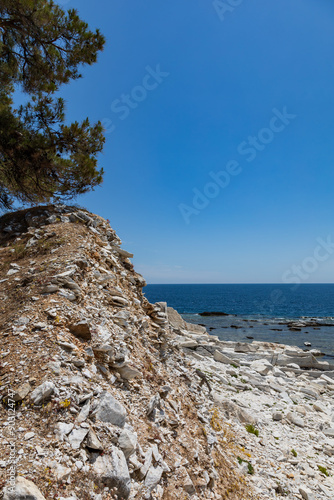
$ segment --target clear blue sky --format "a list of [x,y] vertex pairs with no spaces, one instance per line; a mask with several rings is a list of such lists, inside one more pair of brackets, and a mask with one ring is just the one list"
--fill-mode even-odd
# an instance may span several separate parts
[[[92,121],[103,120],[108,130],[106,146],[99,163],[105,170],[104,184],[94,192],[77,199],[78,203],[107,218],[123,240],[123,247],[135,254],[134,265],[150,283],[280,283],[299,273],[303,282],[334,282],[334,250],[329,243],[319,251],[317,238],[334,239],[334,125],[334,3],[330,0],[230,0],[236,7],[226,8],[229,2],[194,1],[102,0],[61,0],[65,8],[77,8],[80,15],[93,28],[99,27],[108,40],[97,64],[84,70],[84,78],[64,88],[62,94],[67,101],[68,119],[73,120],[89,116]],[[299,271],[292,270],[293,265],[301,267]]]

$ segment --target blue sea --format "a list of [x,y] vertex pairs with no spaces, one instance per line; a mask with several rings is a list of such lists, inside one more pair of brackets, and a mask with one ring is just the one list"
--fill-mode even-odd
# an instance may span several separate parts
[[[205,325],[210,333],[224,340],[250,341],[254,340],[275,342],[291,345],[296,345],[304,349],[317,349],[325,354],[324,358],[334,358],[334,284],[304,284],[296,286],[286,284],[237,284],[233,285],[220,284],[189,285],[147,285],[144,289],[145,296],[151,303],[165,301],[174,308],[189,322]],[[299,332],[291,330],[291,323],[296,321],[303,322],[306,326],[301,327]],[[227,316],[199,316],[203,312],[224,312]],[[312,345],[305,347],[305,342]]]

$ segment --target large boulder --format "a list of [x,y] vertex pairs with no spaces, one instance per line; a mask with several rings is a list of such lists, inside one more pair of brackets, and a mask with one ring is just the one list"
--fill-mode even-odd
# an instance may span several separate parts
[[75,424],[71,423],[57,422],[56,426],[55,424],[54,432],[56,436],[59,441],[64,441],[65,437],[71,432]]
[[125,422],[126,418],[126,411],[124,407],[107,391],[103,391],[100,396],[97,407],[93,413],[96,418],[101,421],[110,423],[119,427],[124,427]]
[[26,397],[31,391],[31,387],[29,383],[30,382],[27,382],[23,383],[16,389],[14,397],[14,401],[17,402],[24,400]]
[[145,487],[147,488],[149,492],[153,490],[158,484],[160,482],[163,471],[163,468],[159,466],[157,467],[151,466],[146,476],[144,483]]
[[167,309],[168,319],[169,322],[172,327],[176,329],[181,329],[179,330],[185,329],[185,322],[178,312],[174,309],[172,307],[168,307]]
[[200,325],[187,322],[185,322],[185,329],[191,333],[200,334],[207,334],[207,332],[206,327]]
[[183,319],[179,313],[174,309],[170,307],[167,307],[167,313],[168,321],[172,327],[178,330],[186,330],[193,333],[202,334],[207,333],[206,328],[200,325],[189,323],[183,320]]
[[15,486],[13,490],[9,487],[5,487],[3,495],[3,500],[45,500],[45,498],[33,482],[22,477],[18,476],[15,481]]
[[117,367],[116,369],[119,373],[123,379],[127,380],[131,380],[137,377],[141,377],[142,373],[137,369],[128,365],[127,363],[124,363],[124,365],[120,367]]
[[75,429],[69,434],[68,439],[71,445],[72,449],[76,450],[80,448],[81,444],[84,440],[86,436],[88,433],[89,429],[80,427],[76,429]]
[[218,350],[215,350],[214,353],[214,358],[215,360],[224,364],[230,364],[240,366],[240,364],[238,360],[234,360],[230,358]]
[[76,336],[82,338],[86,340],[91,340],[91,327],[88,321],[82,320],[82,321],[74,323],[72,323],[69,327],[70,331]]
[[297,352],[292,355],[293,353],[287,355],[283,354],[278,355],[276,363],[277,366],[287,366],[293,363],[297,365],[301,368],[312,369],[316,369],[326,371],[330,369],[329,363],[325,361],[318,361],[312,354],[304,353],[297,353]]
[[300,486],[299,488],[299,492],[304,500],[315,500],[315,497],[311,491],[307,488],[303,486]]
[[87,447],[93,450],[102,451],[103,449],[103,445],[102,445],[93,429],[90,429],[87,436],[86,443]]
[[38,405],[41,403],[43,403],[48,400],[53,393],[54,392],[55,386],[52,382],[45,381],[32,392],[30,398],[31,396],[32,403]]
[[93,464],[93,469],[95,476],[94,480],[106,486],[115,490],[118,499],[126,499],[130,496],[131,481],[127,464],[124,454],[122,451],[114,446],[112,446],[111,451],[107,454],[98,456]]
[[122,450],[127,460],[135,451],[137,446],[137,435],[129,430],[128,429],[124,429],[121,433],[118,440],[118,444],[119,446]]

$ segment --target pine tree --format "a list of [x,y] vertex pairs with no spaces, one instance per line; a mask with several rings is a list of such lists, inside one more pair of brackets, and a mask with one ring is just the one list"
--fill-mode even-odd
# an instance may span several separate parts
[[[96,62],[98,52],[103,49],[105,41],[98,29],[93,33],[72,8],[66,12],[50,0],[0,0],[0,208],[9,208],[16,198],[24,203],[38,203],[58,199],[66,199],[87,192],[102,182],[103,171],[97,167],[97,154],[102,150],[104,142],[102,123],[91,125],[88,119],[80,123],[65,124],[64,100],[54,95],[62,85],[82,77],[78,69],[81,64],[91,65]],[[18,89],[27,95],[27,103],[15,110],[13,95]]]

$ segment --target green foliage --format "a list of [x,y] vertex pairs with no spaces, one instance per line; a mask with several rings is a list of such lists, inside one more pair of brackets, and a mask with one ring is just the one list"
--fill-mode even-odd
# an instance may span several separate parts
[[247,462],[247,468],[248,474],[253,475],[255,471],[254,472],[254,467],[252,465],[250,461],[244,460],[238,456],[237,459],[237,460],[240,465],[245,462],[246,464]]
[[248,462],[248,474],[253,475],[254,473],[254,468],[250,462]]
[[258,438],[259,434],[258,428],[257,430],[252,424],[251,424],[247,424],[245,427],[247,431],[248,432],[257,436]]
[[[88,25],[79,18],[76,11],[72,9],[66,12],[50,0],[1,0],[0,5],[0,207],[10,207],[16,197],[23,202],[36,203],[57,199],[68,198],[87,192],[102,182],[103,171],[97,168],[97,154],[102,151],[104,141],[103,128],[100,122],[91,126],[87,118],[81,123],[65,124],[64,101],[60,98],[55,98],[53,94],[58,91],[61,85],[81,77],[78,68],[83,64],[93,64],[97,59],[98,52],[103,49],[104,38],[99,31],[93,32],[88,30]],[[28,97],[28,102],[18,109],[14,109],[13,92],[21,89]]]
[[321,473],[328,477],[329,475],[329,474],[326,468],[322,466],[318,465],[318,468]]

